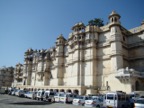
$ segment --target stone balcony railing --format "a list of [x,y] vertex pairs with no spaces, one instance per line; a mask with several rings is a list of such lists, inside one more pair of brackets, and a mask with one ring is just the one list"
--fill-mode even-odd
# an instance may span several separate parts
[[118,70],[116,75],[114,76],[117,78],[128,78],[133,77],[144,78],[144,72],[140,72],[133,70],[135,69],[130,69],[127,67],[126,69],[122,68],[124,69],[120,69]]

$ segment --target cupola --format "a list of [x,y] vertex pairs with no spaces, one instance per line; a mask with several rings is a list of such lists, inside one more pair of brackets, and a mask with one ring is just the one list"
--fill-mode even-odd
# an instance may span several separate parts
[[80,23],[76,23],[72,28],[73,31],[76,32],[84,30],[85,26],[82,22],[78,22]]
[[121,16],[117,13],[114,11],[113,10],[109,16],[110,23],[120,23],[119,19],[120,19]]
[[61,33],[60,36],[58,36],[56,43],[56,45],[63,45],[64,44],[66,40]]

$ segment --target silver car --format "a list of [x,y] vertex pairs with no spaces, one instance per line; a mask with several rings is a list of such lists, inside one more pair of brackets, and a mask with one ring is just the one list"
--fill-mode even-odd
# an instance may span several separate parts
[[144,108],[144,98],[141,98],[137,99],[134,103],[134,108]]
[[84,105],[85,104],[85,100],[88,100],[90,98],[86,96],[76,96],[78,97],[74,98],[72,104],[75,105]]
[[102,101],[101,97],[95,96],[93,96],[87,100],[85,100],[85,102],[84,106],[87,107],[92,107],[101,108],[103,105],[103,99]]

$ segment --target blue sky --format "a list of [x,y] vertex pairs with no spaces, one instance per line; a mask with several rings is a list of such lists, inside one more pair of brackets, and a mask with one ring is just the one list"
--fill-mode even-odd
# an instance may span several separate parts
[[55,45],[56,38],[62,33],[67,40],[68,35],[71,31],[71,27],[78,22],[82,22],[86,25],[89,20],[96,18],[103,18],[105,25],[108,21],[108,17],[112,10],[114,10],[121,15],[121,22],[124,27],[128,29],[139,26],[141,22],[144,18],[144,0],[0,0],[0,67],[5,66],[14,66],[18,63],[24,63],[24,53],[27,49],[31,48],[36,49],[48,49]]

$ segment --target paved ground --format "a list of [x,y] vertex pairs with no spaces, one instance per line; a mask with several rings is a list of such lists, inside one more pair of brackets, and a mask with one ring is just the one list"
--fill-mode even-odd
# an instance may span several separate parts
[[70,104],[56,103],[52,103],[39,101],[25,98],[18,97],[14,96],[6,95],[0,95],[0,108],[87,108],[83,106],[75,106]]

